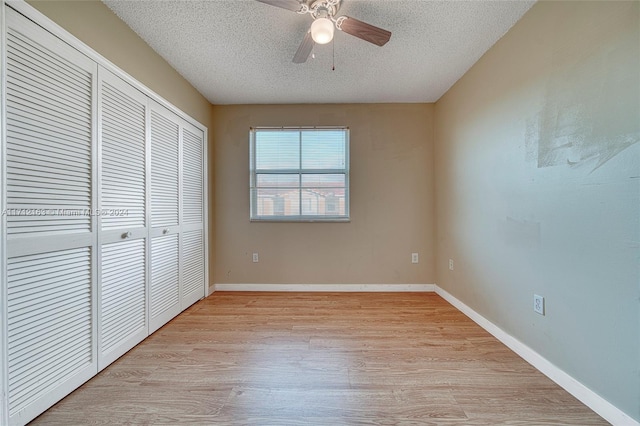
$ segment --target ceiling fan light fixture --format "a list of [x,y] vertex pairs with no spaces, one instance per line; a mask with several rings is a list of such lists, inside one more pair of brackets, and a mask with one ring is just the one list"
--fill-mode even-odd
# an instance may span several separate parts
[[334,25],[332,21],[327,18],[322,17],[314,20],[311,26],[311,32],[312,38],[316,44],[326,44],[330,42],[333,38],[334,34]]

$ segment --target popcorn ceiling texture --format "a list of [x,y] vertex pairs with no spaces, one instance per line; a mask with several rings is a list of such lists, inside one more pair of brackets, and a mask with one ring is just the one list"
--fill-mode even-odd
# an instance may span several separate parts
[[315,58],[304,64],[293,64],[292,58],[311,23],[310,17],[250,0],[167,1],[141,0],[102,0],[115,13],[213,104],[255,104],[435,102],[499,39],[506,33],[535,2],[531,1],[465,1],[345,0],[339,14],[353,17],[393,32],[391,39],[383,48],[338,31],[335,37],[335,71],[332,71],[332,44],[314,47]]

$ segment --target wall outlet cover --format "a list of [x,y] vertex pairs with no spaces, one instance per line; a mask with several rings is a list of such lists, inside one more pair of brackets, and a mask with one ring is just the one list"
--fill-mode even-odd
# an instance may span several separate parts
[[541,315],[545,315],[544,302],[544,297],[537,295],[534,294],[534,305],[533,307],[535,312]]

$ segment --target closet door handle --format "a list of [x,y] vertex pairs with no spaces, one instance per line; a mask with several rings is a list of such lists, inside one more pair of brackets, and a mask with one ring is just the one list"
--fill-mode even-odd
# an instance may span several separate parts
[[164,228],[166,229],[163,229],[162,233],[165,235],[169,233],[169,229],[168,228]]
[[132,235],[133,234],[129,231],[122,234],[122,239],[126,239],[131,237]]

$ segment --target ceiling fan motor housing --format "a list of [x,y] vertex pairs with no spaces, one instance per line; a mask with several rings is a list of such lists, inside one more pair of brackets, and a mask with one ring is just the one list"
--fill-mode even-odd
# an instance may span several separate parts
[[[298,13],[310,13],[314,19],[321,17],[333,18],[338,12],[342,4],[342,0],[311,0],[307,3],[309,4],[303,3],[301,4],[306,4],[308,8],[308,12],[304,11],[305,7]],[[326,16],[321,15],[326,13]]]

